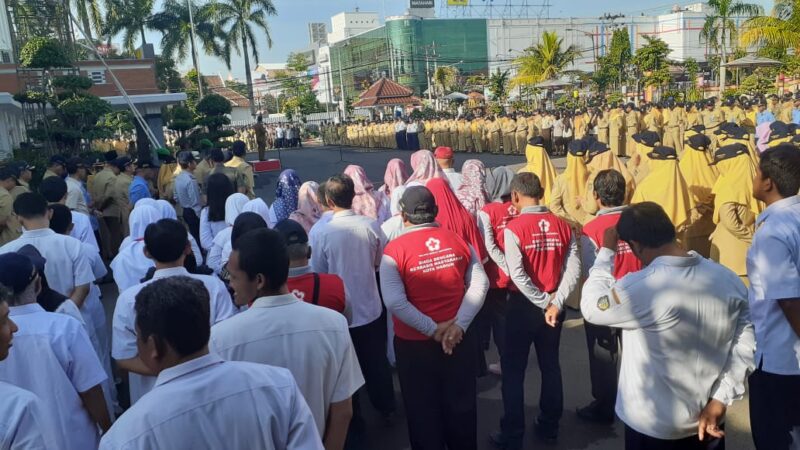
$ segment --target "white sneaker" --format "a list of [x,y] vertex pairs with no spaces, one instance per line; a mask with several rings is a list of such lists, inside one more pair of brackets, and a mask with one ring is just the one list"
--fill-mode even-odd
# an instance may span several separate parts
[[502,375],[501,365],[498,361],[498,363],[494,363],[489,365],[488,367],[488,371],[493,374],[498,376]]

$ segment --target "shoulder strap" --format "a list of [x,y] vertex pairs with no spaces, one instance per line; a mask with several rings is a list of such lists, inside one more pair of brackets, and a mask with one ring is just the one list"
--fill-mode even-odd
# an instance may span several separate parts
[[314,305],[318,305],[319,299],[320,278],[318,274],[317,273],[313,273],[314,281],[314,289],[313,293],[312,302]]

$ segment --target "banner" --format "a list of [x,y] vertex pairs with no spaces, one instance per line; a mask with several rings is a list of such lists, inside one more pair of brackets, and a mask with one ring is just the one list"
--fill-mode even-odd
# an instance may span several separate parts
[[469,2],[469,0],[447,0],[448,2],[448,6],[468,6]]
[[434,0],[410,0],[410,8],[433,8],[435,7]]

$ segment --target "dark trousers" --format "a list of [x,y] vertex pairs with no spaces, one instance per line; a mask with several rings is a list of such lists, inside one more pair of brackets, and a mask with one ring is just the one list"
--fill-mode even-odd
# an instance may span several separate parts
[[386,311],[384,310],[380,317],[371,323],[357,327],[350,328],[350,333],[358,360],[364,377],[367,393],[371,403],[380,412],[386,414],[394,412],[395,406],[394,388],[391,370],[386,354],[387,338]]
[[119,217],[108,217],[104,216],[102,220],[109,234],[108,241],[109,248],[108,253],[109,258],[112,259],[117,255],[120,246],[123,239],[123,234],[122,223]]
[[415,151],[420,149],[420,145],[418,135],[418,133],[406,133],[407,146],[407,150]]
[[259,157],[259,161],[264,161],[266,149],[266,142],[261,142],[257,144],[258,153]]
[[447,355],[443,352],[441,344],[433,340],[415,341],[395,338],[394,343],[397,361],[397,371],[408,420],[409,436],[412,450],[466,450],[477,449],[477,406],[475,349],[476,345],[475,333],[468,332],[461,343],[454,350],[453,355]]
[[625,450],[725,450],[725,439],[707,439],[701,442],[696,435],[676,440],[666,440],[654,438],[643,434],[636,431],[626,425],[625,430]]
[[397,149],[406,150],[407,148],[406,135],[406,131],[395,132],[395,136]]
[[613,417],[617,393],[617,368],[620,356],[619,349],[619,331],[610,327],[595,325],[584,321],[589,358],[589,364],[592,395],[596,401],[598,412]]
[[800,375],[781,375],[765,372],[759,368],[750,375],[749,380],[750,397],[749,402],[752,435],[757,450],[800,450]]
[[505,338],[505,326],[507,301],[508,293],[507,289],[490,289],[487,294],[483,305],[474,322],[473,326],[478,336],[479,350],[479,373],[485,373],[486,365],[484,352],[489,349],[492,336],[499,354],[502,357]]
[[506,335],[502,357],[502,393],[504,408],[504,416],[501,421],[501,428],[512,448],[521,445],[525,429],[524,406],[524,382],[531,343],[534,346],[541,375],[541,382],[539,404],[540,413],[537,422],[549,434],[556,434],[563,409],[563,390],[559,356],[560,337],[564,314],[563,310],[555,327],[551,327],[545,323],[543,310],[532,303],[520,292],[511,292],[509,298],[506,313]]
[[191,208],[183,208],[182,216],[184,221],[188,228],[190,233],[198,243],[200,242],[199,229],[200,224],[200,220],[195,211]]

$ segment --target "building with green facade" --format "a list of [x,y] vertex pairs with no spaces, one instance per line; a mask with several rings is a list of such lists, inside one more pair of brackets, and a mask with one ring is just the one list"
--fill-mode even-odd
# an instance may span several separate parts
[[384,26],[354,36],[330,46],[330,68],[333,88],[337,98],[343,88],[346,97],[354,98],[382,76],[386,76],[414,90],[416,95],[421,96],[428,88],[428,76],[433,73],[437,66],[454,66],[465,76],[488,72],[489,64],[486,19],[423,19],[413,16],[399,16],[387,19]]

